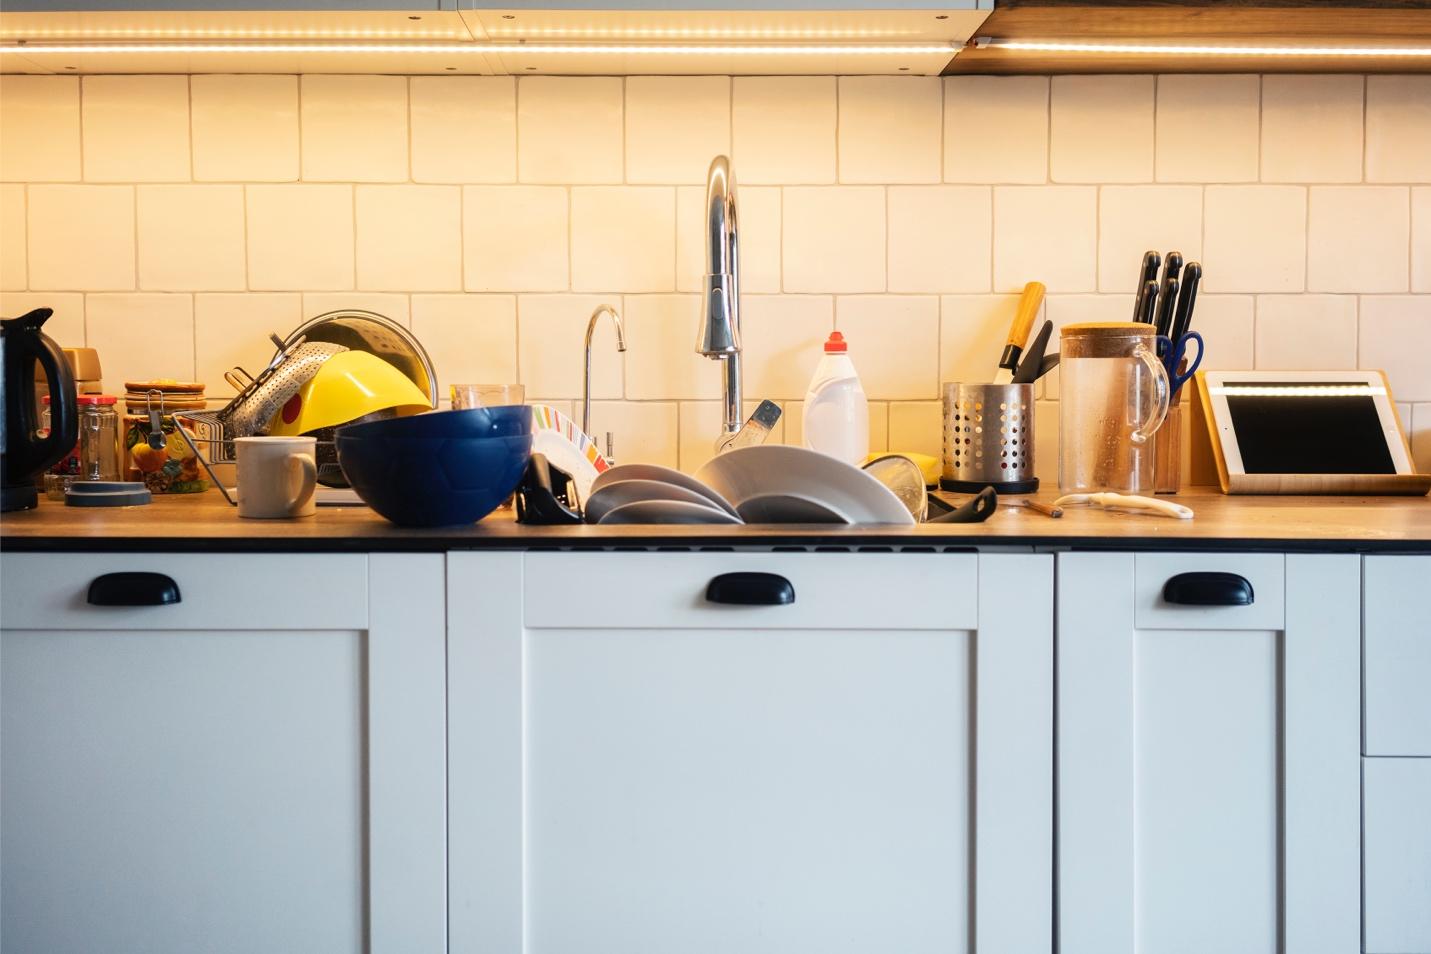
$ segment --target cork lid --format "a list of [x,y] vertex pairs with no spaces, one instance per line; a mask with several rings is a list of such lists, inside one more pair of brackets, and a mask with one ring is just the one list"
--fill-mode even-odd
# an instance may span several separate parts
[[1061,328],[1061,337],[1105,337],[1116,336],[1123,337],[1132,335],[1143,336],[1153,336],[1157,333],[1154,325],[1136,322],[1087,322],[1066,325]]

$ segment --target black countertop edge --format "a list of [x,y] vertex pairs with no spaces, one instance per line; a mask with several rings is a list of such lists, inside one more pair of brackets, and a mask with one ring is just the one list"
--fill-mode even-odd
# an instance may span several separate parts
[[713,537],[682,542],[668,537],[623,537],[619,541],[478,539],[472,537],[263,539],[219,538],[88,537],[62,538],[17,537],[0,541],[0,553],[430,553],[472,551],[559,552],[722,552],[761,550],[776,552],[860,552],[939,553],[1035,549],[1057,551],[1257,552],[1347,554],[1431,554],[1431,540],[1357,540],[1130,537],[1007,536],[939,541],[903,536],[860,536],[856,542],[836,543],[828,536],[773,535],[747,534],[736,543]]

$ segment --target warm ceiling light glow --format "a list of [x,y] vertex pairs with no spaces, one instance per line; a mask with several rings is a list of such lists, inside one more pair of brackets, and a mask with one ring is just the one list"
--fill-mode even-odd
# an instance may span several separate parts
[[949,43],[927,44],[640,44],[601,43],[597,44],[404,42],[384,43],[346,42],[246,43],[132,43],[7,44],[0,47],[0,53],[13,53],[27,56],[60,54],[67,55],[104,54],[316,54],[333,53],[555,55],[610,55],[785,56],[808,55],[955,55],[956,47]]
[[1022,51],[1121,54],[1305,57],[1345,56],[1350,57],[1431,57],[1431,47],[1328,46],[1292,45],[1272,46],[1225,44],[1145,43],[1018,40],[978,37],[973,44],[978,48]]

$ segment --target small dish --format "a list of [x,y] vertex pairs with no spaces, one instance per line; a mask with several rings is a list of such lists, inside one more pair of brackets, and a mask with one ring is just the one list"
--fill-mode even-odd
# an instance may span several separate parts
[[599,522],[603,525],[635,524],[640,525],[662,524],[669,525],[706,525],[717,524],[738,525],[742,523],[740,519],[712,506],[675,500],[644,500],[623,505],[607,512]]
[[606,485],[617,481],[638,480],[660,481],[692,491],[705,497],[731,515],[736,515],[736,508],[718,492],[695,478],[675,469],[655,464],[629,463],[616,465],[596,478],[590,490],[593,494]]
[[709,507],[714,505],[707,497],[690,489],[660,480],[640,479],[619,480],[602,484],[599,476],[584,507],[585,522],[596,523],[607,513],[619,507],[640,501],[675,500]]
[[785,524],[837,524],[846,525],[852,522],[847,517],[820,501],[806,495],[786,493],[755,494],[743,500],[737,508],[739,516],[748,524],[762,523]]

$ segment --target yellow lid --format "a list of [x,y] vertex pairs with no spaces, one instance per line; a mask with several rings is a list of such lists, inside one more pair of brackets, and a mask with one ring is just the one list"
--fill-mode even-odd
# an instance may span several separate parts
[[412,414],[433,409],[427,395],[403,373],[380,358],[367,352],[350,350],[335,355],[328,359],[314,376],[275,415],[268,427],[268,434],[275,436],[293,436],[348,423],[377,411],[395,409],[401,414]]

